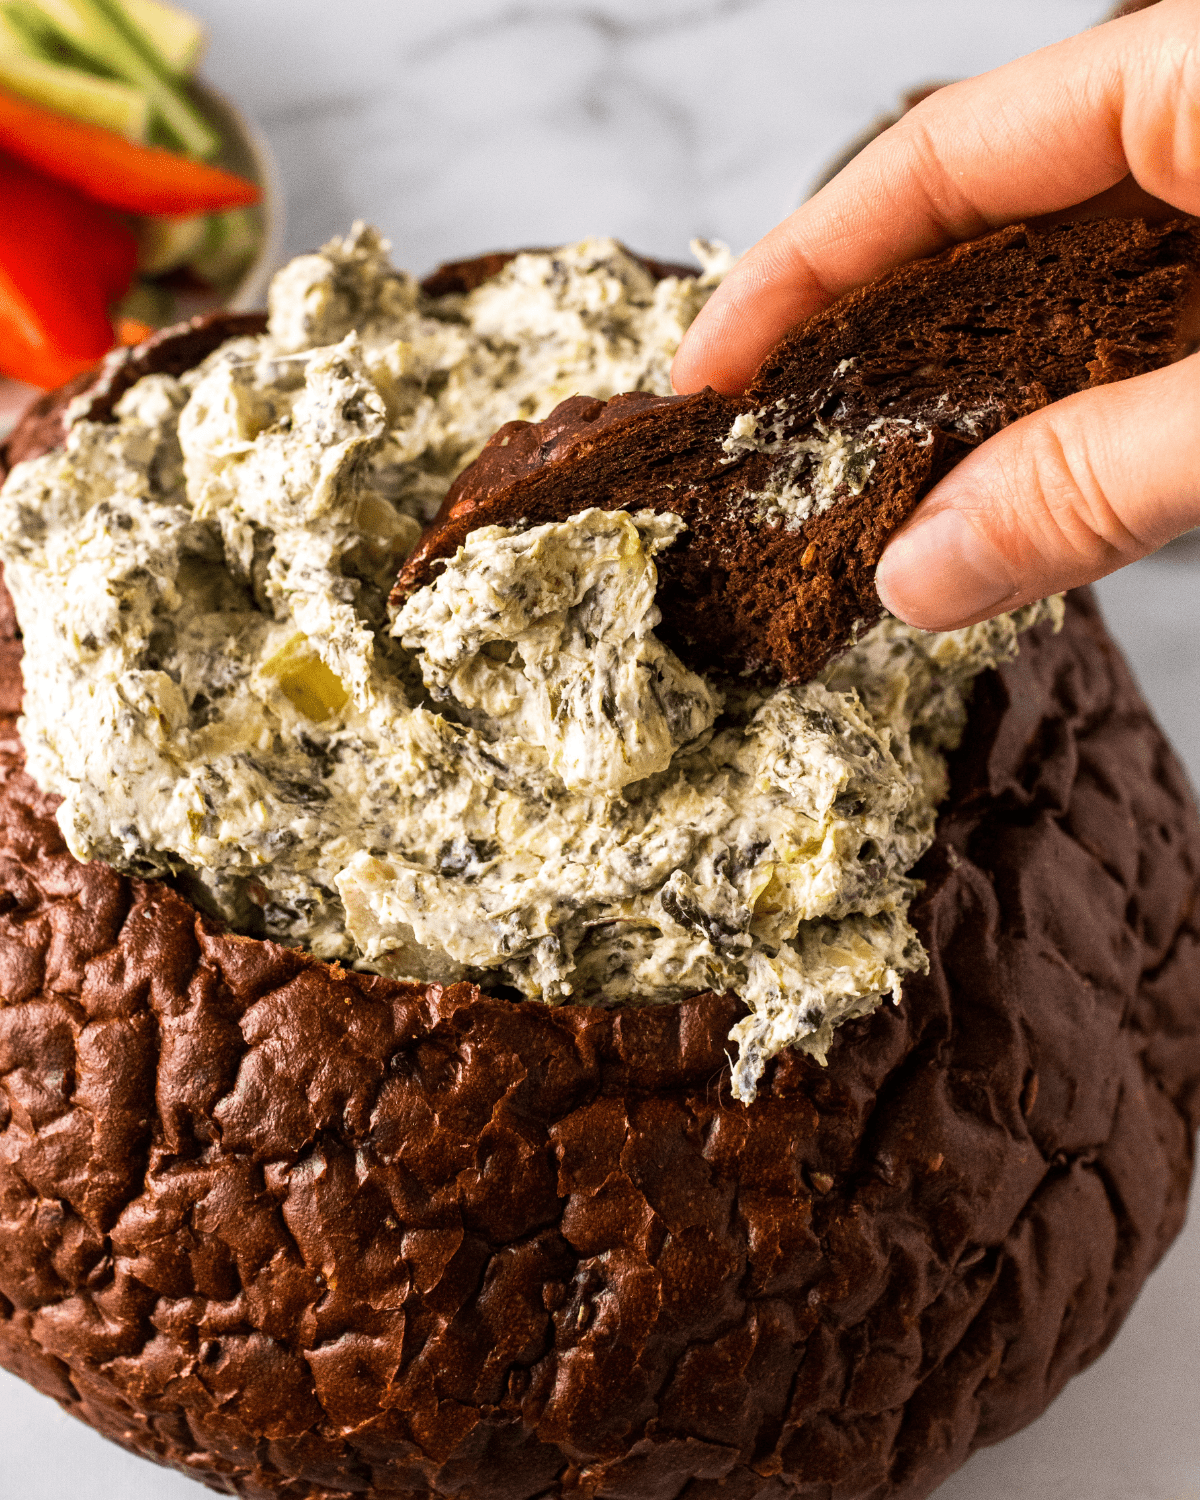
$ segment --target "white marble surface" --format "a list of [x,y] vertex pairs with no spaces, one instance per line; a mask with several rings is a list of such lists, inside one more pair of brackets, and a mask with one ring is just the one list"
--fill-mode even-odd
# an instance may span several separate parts
[[693,234],[714,235],[745,248],[794,204],[829,157],[914,82],[974,73],[1088,25],[1103,11],[1103,0],[804,0],[453,0],[427,5],[391,0],[199,0],[192,6],[214,25],[207,74],[254,115],[276,149],[289,202],[288,253],[308,249],[358,215],[372,219],[391,236],[401,262],[425,270],[441,259],[501,246],[561,242],[588,233],[609,232],[664,258],[683,255]]
[[[338,0],[192,0],[215,32],[207,75],[258,122],[275,150],[288,204],[287,254],[309,248],[363,215],[391,235],[399,261],[417,270],[482,249],[568,240],[590,232],[613,232],[645,252],[679,258],[697,232],[744,248],[794,204],[828,159],[905,89],[920,82],[979,71],[1093,22],[1104,0],[672,0]],[[1040,1423],[976,1457],[938,1493],[938,1500],[1200,1500],[1200,1215],[1153,1278],[1110,1353],[1071,1385]],[[1200,549],[1183,545],[1103,583],[1100,597],[1156,709],[1200,785]],[[0,1374],[0,1500],[189,1500],[198,1488],[103,1443],[11,1377]]]

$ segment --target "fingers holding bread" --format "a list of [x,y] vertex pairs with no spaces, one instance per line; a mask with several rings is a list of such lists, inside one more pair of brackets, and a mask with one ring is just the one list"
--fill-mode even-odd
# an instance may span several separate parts
[[1194,124],[1200,92],[1200,60],[1195,41],[1200,15],[1198,0],[1159,0],[1158,4],[1029,55],[979,77],[937,89],[855,156],[835,179],[769,233],[745,255],[694,323],[674,362],[675,389],[692,392],[707,384],[728,394],[744,390],[760,360],[784,333],[849,291],[904,263],[1017,220],[1054,213],[1111,189],[1130,174],[1143,190],[1184,213],[1200,213],[1200,137]]

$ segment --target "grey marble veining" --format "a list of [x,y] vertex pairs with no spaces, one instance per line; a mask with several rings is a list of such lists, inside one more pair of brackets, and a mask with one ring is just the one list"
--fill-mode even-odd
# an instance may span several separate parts
[[257,119],[277,153],[288,200],[288,253],[309,249],[359,215],[374,221],[393,239],[399,261],[421,271],[442,260],[500,246],[560,242],[591,233],[613,233],[650,254],[679,257],[694,234],[719,237],[743,249],[797,203],[827,160],[913,83],[977,72],[1092,23],[1104,0],[1008,0],[1002,7],[973,0],[594,0],[459,0],[425,6],[410,0],[292,0],[201,0],[195,7],[214,28],[207,75]]
[[[797,203],[829,159],[910,86],[981,71],[1095,22],[1105,0],[517,0],[191,0],[214,32],[206,75],[260,125],[278,158],[288,211],[287,255],[310,248],[364,216],[393,238],[397,261],[416,270],[488,248],[561,242],[589,233],[613,233],[650,254],[679,258],[695,233],[745,248]],[[938,1493],[938,1500],[1200,1500],[1200,1295],[1200,1222],[1195,1220],[1155,1276],[1109,1354],[1071,1385],[1039,1423],[974,1459]],[[1182,544],[1100,584],[1101,601],[1160,717],[1200,785],[1200,549]],[[0,1500],[197,1500],[197,1485],[106,1445],[14,1378],[0,1373]]]

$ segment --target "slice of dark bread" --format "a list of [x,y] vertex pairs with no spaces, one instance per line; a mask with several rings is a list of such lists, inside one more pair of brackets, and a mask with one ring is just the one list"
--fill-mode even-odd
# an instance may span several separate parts
[[[844,298],[787,336],[769,356],[742,397],[723,397],[710,390],[685,398],[619,396],[607,404],[573,397],[540,424],[508,423],[458,481],[397,582],[393,606],[434,576],[437,560],[450,556],[476,527],[556,521],[588,507],[678,512],[689,530],[657,560],[664,637],[692,667],[808,679],[881,611],[873,574],[887,539],[939,478],[972,447],[1017,418],[1070,393],[1155,368],[1180,354],[1178,327],[1200,249],[1197,229],[1189,224],[1096,219],[1039,231],[1017,225],[894,272]],[[848,460],[841,475],[822,475],[808,447],[842,433]],[[734,423],[755,416],[769,451],[736,438]],[[829,506],[799,518],[807,491]]]

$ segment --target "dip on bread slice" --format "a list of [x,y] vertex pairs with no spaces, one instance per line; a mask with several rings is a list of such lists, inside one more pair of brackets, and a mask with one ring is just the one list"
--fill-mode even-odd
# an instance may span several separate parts
[[401,572],[391,600],[393,611],[481,526],[555,522],[587,508],[675,513],[688,528],[657,560],[663,637],[691,668],[806,681],[881,615],[874,574],[886,541],[939,479],[969,450],[1017,418],[1079,390],[1145,372],[1179,357],[1178,308],[1197,259],[1197,231],[1185,223],[1099,220],[1038,231],[1020,224],[900,269],[850,294],[788,335],[770,355],[743,396],[724,397],[709,389],[683,399],[632,393],[605,402],[573,396],[539,423],[506,423],[451,489],[440,512]]

